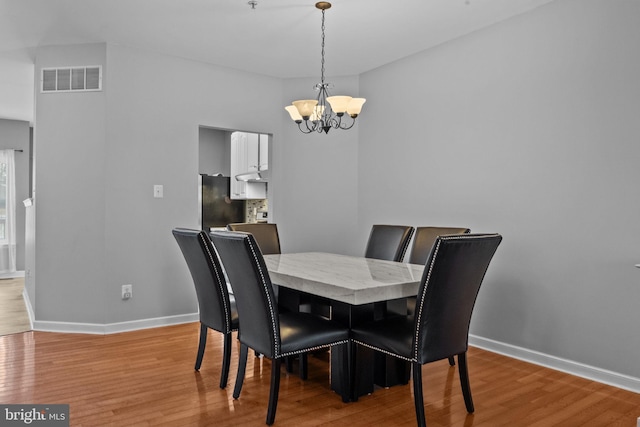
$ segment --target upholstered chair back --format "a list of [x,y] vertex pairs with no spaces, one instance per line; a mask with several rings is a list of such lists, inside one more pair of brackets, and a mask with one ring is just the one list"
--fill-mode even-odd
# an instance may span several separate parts
[[230,231],[238,231],[250,233],[253,235],[260,248],[263,255],[274,254],[281,254],[281,249],[277,225],[273,223],[235,223],[233,224],[228,224],[226,228]]
[[410,226],[394,225],[373,225],[370,233],[365,252],[365,257],[400,262],[402,261],[412,236],[414,228]]
[[477,295],[490,262],[502,239],[499,234],[463,234],[442,236],[437,238],[426,264],[421,284],[418,291],[414,320],[415,324],[415,332],[413,346],[413,356],[418,363],[422,364],[467,352],[469,327]]
[[231,320],[232,310],[228,290],[221,265],[210,240],[204,231],[176,228],[172,232],[182,252],[194,282],[199,308],[200,323],[220,332],[227,333],[232,330]]
[[470,228],[446,227],[417,227],[414,235],[412,247],[408,262],[412,264],[417,264],[424,265],[426,262],[430,252],[437,237],[442,235],[457,234],[465,234],[470,232]]
[[214,231],[210,233],[211,239],[219,254],[232,287],[236,300],[240,322],[238,337],[242,343],[271,359],[279,357],[280,344],[279,317],[277,303],[270,278],[260,249],[253,234],[242,232],[218,232]]

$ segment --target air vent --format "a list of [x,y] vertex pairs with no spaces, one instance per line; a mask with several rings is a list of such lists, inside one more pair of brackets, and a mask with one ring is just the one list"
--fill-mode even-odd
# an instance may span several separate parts
[[41,92],[65,92],[88,91],[100,91],[102,82],[101,66],[88,66],[84,67],[43,68],[41,78]]

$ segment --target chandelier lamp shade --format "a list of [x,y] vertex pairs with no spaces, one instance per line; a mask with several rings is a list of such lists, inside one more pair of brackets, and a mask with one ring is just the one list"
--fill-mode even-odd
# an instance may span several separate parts
[[[318,93],[316,99],[310,99],[293,101],[291,105],[285,107],[291,118],[303,133],[323,132],[328,133],[330,129],[352,129],[366,99],[362,98],[353,98],[349,96],[330,96],[329,89],[332,85],[325,82],[324,74],[325,54],[325,11],[331,7],[331,2],[318,2],[314,6],[322,11],[321,66],[321,82],[315,85],[315,89]],[[342,121],[346,114],[352,119]]]

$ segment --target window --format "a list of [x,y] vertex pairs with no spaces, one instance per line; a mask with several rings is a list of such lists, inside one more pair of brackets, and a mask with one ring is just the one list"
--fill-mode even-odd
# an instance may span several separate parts
[[0,165],[0,242],[6,242],[7,238],[7,163],[3,161]]

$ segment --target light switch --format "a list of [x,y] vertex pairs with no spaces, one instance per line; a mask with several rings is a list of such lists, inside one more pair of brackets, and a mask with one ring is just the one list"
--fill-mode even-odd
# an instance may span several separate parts
[[163,198],[163,185],[154,185],[154,198]]

